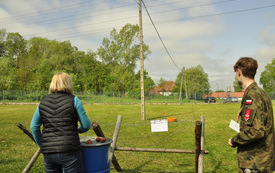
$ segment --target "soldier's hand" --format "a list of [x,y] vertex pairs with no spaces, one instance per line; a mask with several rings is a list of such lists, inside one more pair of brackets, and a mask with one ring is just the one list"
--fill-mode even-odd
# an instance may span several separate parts
[[228,144],[232,147],[237,147],[232,144],[232,139],[229,139]]

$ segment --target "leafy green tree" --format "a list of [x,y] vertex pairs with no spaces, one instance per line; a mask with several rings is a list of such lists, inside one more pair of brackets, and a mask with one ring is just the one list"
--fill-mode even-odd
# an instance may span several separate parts
[[275,92],[275,58],[273,58],[271,63],[266,65],[265,68],[265,69],[261,74],[260,80],[260,84],[262,84],[265,91],[268,92]]
[[54,73],[54,67],[53,67],[49,58],[52,55],[48,52],[51,52],[50,49],[52,41],[51,41],[46,38],[34,37],[27,41],[28,43],[28,49],[26,61],[30,62],[30,64],[28,64],[29,68],[25,70],[29,70],[31,74],[31,81],[27,83],[29,87],[33,90],[43,90],[47,91],[49,87],[49,85],[51,78]]
[[[69,40],[61,42],[54,40],[50,40],[46,38],[34,37],[29,40],[25,40],[19,33],[9,33],[2,29],[0,31],[0,64],[1,68],[0,77],[0,89],[5,90],[48,90],[49,84],[53,75],[57,72],[62,71],[70,74],[73,79],[75,91],[128,91],[135,90],[140,88],[139,73],[135,74],[136,62],[139,58],[139,45],[137,42],[139,26],[135,25],[127,24],[120,31],[112,30],[110,34],[110,38],[104,38],[101,46],[97,51],[97,53],[90,51],[86,53],[82,51],[78,51],[77,47],[72,46]],[[145,90],[150,90],[154,85],[153,81],[145,70]],[[144,44],[144,59],[150,54],[149,46]]]
[[18,33],[8,33],[5,43],[5,47],[7,51],[7,56],[13,59],[15,63],[15,65],[18,65],[18,61],[19,61],[21,57],[25,56],[25,55],[27,51],[27,43],[23,37]]
[[197,67],[192,67],[186,70],[186,77],[187,89],[189,93],[198,92],[208,92],[210,87],[208,80],[208,74],[204,72],[204,70],[202,66],[198,65]]
[[[110,75],[106,80],[105,89],[110,90],[117,90],[124,91],[133,89],[134,78],[135,74],[134,71],[136,67],[136,61],[139,60],[140,51],[139,50],[139,44],[135,44],[135,41],[138,39],[139,29],[138,25],[126,24],[119,32],[115,29],[112,30],[110,34],[110,38],[104,38],[102,42],[102,46],[97,50],[97,54],[104,64],[107,65],[109,72],[110,70]],[[146,59],[147,55],[151,53],[149,49],[149,46],[144,44],[143,47],[144,55],[144,59]]]
[[37,57],[39,59],[47,58],[48,53],[49,55],[50,50],[50,46],[52,42],[46,38],[34,37],[29,40],[28,41],[28,48],[29,46],[28,52],[29,56]]
[[48,56],[51,63],[54,66],[54,70],[58,72],[58,71],[62,71],[67,73],[70,74],[75,72],[74,59],[74,57],[73,52],[77,51],[77,48],[72,46],[70,42],[68,41],[61,42],[55,41],[51,41],[50,48],[49,56]]
[[0,57],[0,68],[1,66],[0,75],[0,90],[7,90],[16,89],[15,71],[15,67],[13,65],[13,60],[11,58],[5,57]]
[[34,70],[33,67],[34,62],[33,62],[31,57],[23,56],[25,57],[21,57],[18,61],[16,71],[16,77],[18,88],[18,89],[23,90],[32,90],[34,88],[31,84],[33,80],[34,75],[33,70]]
[[0,57],[3,57],[5,55],[6,51],[5,40],[6,42],[7,33],[6,29],[0,29]]
[[186,69],[183,73],[182,71],[177,75],[176,82],[176,86],[174,90],[172,91],[176,91],[179,92],[180,90],[181,80],[182,72],[183,74],[182,89],[182,93],[185,93],[185,81],[186,83],[187,92],[190,93],[199,93],[197,92],[208,93],[210,88],[210,87],[208,79],[208,74],[204,72],[203,66],[199,65],[197,67],[193,67]]
[[107,76],[109,73],[105,65],[97,60],[96,57],[96,53],[95,53],[91,51],[86,54],[83,52],[77,51],[75,57],[75,63],[77,66],[76,70],[77,72],[77,79],[73,80],[78,84],[73,86],[78,87],[79,92],[80,91],[103,91],[105,84],[105,80]]
[[14,89],[15,85],[16,87],[15,81],[16,83],[15,76],[15,72],[14,74],[15,68],[13,59],[8,57],[7,54],[6,39],[8,34],[6,30],[7,29],[0,29],[0,65],[1,69],[0,74],[0,90],[5,90]]
[[[20,67],[26,65],[23,63],[27,52],[27,41],[18,33],[8,33],[4,30],[1,30],[1,46],[4,50],[0,51],[2,56],[5,60],[2,61],[3,64],[5,61],[6,67],[2,67],[5,68],[10,71],[9,72],[4,78],[3,80],[8,80],[7,86],[3,88],[16,89],[24,89],[28,80],[26,76],[26,71],[22,70],[21,72]],[[13,82],[16,81],[16,83]]]
[[54,66],[50,61],[49,59],[44,59],[42,60],[41,60],[40,64],[35,73],[35,88],[32,89],[37,90],[42,90],[47,91],[49,89],[49,85],[51,81],[52,77],[55,73]]
[[[144,88],[145,92],[148,92],[155,87],[155,83],[149,75],[149,74],[145,69],[144,72]],[[140,89],[140,69],[135,76],[135,83],[134,88],[139,91]]]

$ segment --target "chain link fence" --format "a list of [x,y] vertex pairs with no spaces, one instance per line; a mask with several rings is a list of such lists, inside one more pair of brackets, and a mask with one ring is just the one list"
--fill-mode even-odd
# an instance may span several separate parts
[[[90,104],[94,103],[111,104],[122,104],[127,103],[132,104],[141,102],[140,97],[140,92],[136,91],[124,92],[109,92],[103,91],[105,92],[74,92],[74,96],[75,95],[84,103]],[[183,92],[180,98],[180,92],[161,92],[157,93],[147,92],[145,95],[145,102],[148,103],[199,103],[208,102],[205,99],[206,94],[202,93],[189,93],[187,98]],[[37,103],[41,101],[44,96],[48,95],[48,91],[35,91],[13,90],[0,90],[0,95],[2,95],[0,102],[7,103],[11,102],[14,103]],[[227,95],[223,95],[219,98],[215,98],[217,103],[223,103]],[[268,93],[272,100],[275,100],[275,93],[271,92],[272,93]],[[241,98],[238,99],[241,100]]]

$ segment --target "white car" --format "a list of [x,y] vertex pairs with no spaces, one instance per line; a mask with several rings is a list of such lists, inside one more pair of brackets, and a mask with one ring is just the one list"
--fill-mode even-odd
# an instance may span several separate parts
[[238,98],[236,97],[228,97],[223,101],[226,102],[238,102]]

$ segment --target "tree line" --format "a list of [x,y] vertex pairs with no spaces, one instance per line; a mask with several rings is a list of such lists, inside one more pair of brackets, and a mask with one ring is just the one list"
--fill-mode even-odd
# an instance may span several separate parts
[[[1,69],[0,76],[0,90],[48,90],[49,84],[53,75],[57,72],[63,71],[71,75],[74,85],[74,91],[133,91],[140,92],[140,72],[135,72],[139,58],[139,48],[138,39],[139,29],[138,25],[127,24],[119,31],[113,29],[110,33],[109,38],[105,37],[102,41],[102,45],[95,51],[90,50],[86,52],[79,50],[68,41],[62,41],[50,40],[46,38],[36,37],[27,40],[18,33],[10,33],[3,29],[0,30],[0,65]],[[188,87],[190,92],[209,90],[208,76],[200,65],[198,67],[187,69],[186,73],[188,77],[183,79],[188,81]],[[156,86],[155,82],[151,78],[146,70],[144,72],[144,79],[145,91],[147,92]],[[143,46],[144,56],[145,60],[151,52],[148,45],[144,44]],[[177,85],[173,91],[179,91],[180,78],[175,80]],[[159,84],[166,81],[160,80]],[[201,81],[205,81],[202,87]],[[182,76],[180,71],[178,76]],[[197,85],[194,83],[201,83]]]
[[[115,29],[111,30],[110,38],[104,38],[100,47],[97,51],[91,51],[85,52],[79,50],[68,41],[62,42],[39,37],[34,37],[28,40],[24,39],[19,33],[9,33],[4,29],[0,29],[0,64],[1,68],[0,77],[0,90],[48,90],[49,84],[53,75],[57,72],[62,71],[71,75],[74,85],[74,91],[125,91],[138,90],[140,85],[139,78],[139,72],[135,74],[136,62],[139,57],[139,45],[134,42],[138,37],[138,25],[126,24],[119,32]],[[148,90],[156,85],[145,70],[145,83]],[[148,45],[144,45],[144,57],[146,58],[150,51]]]
[[[18,33],[10,33],[4,29],[0,29],[0,65],[1,69],[0,76],[0,90],[48,90],[49,84],[53,75],[57,72],[65,72],[71,75],[74,85],[74,91],[123,91],[121,92],[131,91],[140,92],[140,72],[135,72],[139,58],[139,45],[138,41],[139,35],[139,29],[138,25],[126,24],[119,32],[115,28],[110,32],[110,36],[103,38],[101,46],[95,51],[90,50],[86,52],[79,50],[68,41],[64,41],[50,40],[46,38],[37,37],[33,37],[27,40]],[[175,82],[174,92],[179,92],[181,87],[183,93],[187,93],[201,92],[208,93],[210,89],[210,85],[208,79],[208,74],[204,72],[203,67],[199,65],[196,67],[192,67],[178,73]],[[262,73],[261,81],[264,87],[274,88],[274,61],[272,61],[272,64],[267,66],[266,72]],[[162,79],[156,84],[145,69],[144,74],[144,86],[146,93],[157,85],[161,85],[166,81]],[[144,58],[146,60],[151,53],[148,44],[143,44]],[[269,80],[271,75],[273,80]]]

